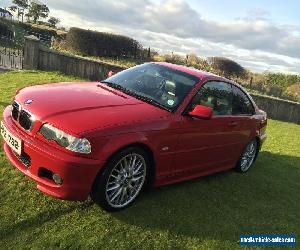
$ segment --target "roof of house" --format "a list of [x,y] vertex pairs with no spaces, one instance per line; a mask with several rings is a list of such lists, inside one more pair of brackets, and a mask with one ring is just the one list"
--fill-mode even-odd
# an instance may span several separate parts
[[2,8],[0,8],[0,12],[10,14],[8,15],[12,15],[9,11]]

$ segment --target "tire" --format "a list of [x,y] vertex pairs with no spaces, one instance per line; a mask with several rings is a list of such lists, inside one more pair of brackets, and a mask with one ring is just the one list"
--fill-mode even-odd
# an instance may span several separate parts
[[236,171],[243,173],[248,171],[251,167],[255,160],[258,153],[258,143],[257,139],[254,139],[248,143],[245,148],[235,168]]
[[107,163],[103,171],[100,172],[97,177],[92,188],[91,198],[104,209],[111,212],[122,210],[133,204],[142,191],[149,175],[150,165],[149,157],[145,151],[138,147],[129,147],[115,154]]

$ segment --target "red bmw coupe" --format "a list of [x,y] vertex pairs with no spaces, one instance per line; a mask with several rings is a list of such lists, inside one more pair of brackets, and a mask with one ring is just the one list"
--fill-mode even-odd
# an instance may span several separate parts
[[239,85],[221,77],[191,68],[165,63],[147,63],[123,71],[100,82],[74,83],[62,83],[34,86],[18,90],[12,104],[5,109],[1,126],[1,133],[4,140],[4,150],[8,158],[20,171],[34,180],[39,190],[53,197],[69,200],[85,200],[89,195],[106,210],[115,211],[122,209],[133,203],[144,188],[149,185],[160,186],[235,168],[238,172],[247,172],[256,158],[259,150],[266,137],[267,114],[258,108],[247,92]]

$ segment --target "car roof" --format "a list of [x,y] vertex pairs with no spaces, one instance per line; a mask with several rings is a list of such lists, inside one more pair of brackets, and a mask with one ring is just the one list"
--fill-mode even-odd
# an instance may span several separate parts
[[182,65],[178,65],[170,63],[164,62],[153,62],[153,63],[167,67],[171,68],[172,69],[187,73],[188,74],[195,76],[202,80],[209,78],[210,79],[221,80],[227,82],[233,83],[232,81],[223,77],[216,75],[212,73],[201,70],[191,67],[184,66]]

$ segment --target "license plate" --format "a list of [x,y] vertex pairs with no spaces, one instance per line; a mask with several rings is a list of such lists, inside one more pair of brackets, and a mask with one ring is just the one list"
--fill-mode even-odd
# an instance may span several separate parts
[[6,127],[2,121],[1,122],[1,134],[4,140],[9,146],[12,150],[13,150],[19,155],[21,155],[22,149],[22,141],[9,132],[9,131]]

